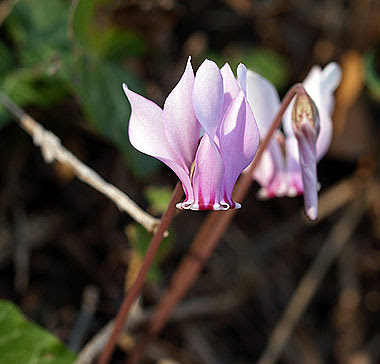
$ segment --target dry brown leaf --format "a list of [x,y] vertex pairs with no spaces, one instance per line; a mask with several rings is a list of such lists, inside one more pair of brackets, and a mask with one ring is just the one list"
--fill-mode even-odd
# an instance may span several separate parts
[[141,255],[134,249],[133,248],[130,252],[129,257],[129,262],[128,269],[126,273],[125,282],[125,292],[127,292],[136,279],[141,267],[143,259]]
[[362,55],[358,52],[354,50],[348,50],[343,55],[340,62],[342,69],[342,81],[336,93],[336,106],[334,114],[334,134],[338,134],[342,132],[345,127],[348,113],[358,98],[364,86],[364,63]]

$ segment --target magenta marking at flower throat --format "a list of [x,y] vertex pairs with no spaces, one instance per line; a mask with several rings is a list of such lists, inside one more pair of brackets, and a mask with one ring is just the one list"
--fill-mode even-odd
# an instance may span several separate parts
[[[202,210],[226,210],[232,208],[237,208],[241,206],[232,200],[232,191],[235,183],[240,174],[251,162],[257,150],[259,142],[259,132],[253,113],[246,98],[246,69],[244,65],[239,64],[236,79],[229,65],[225,64],[220,70],[213,61],[205,60],[199,68],[195,76],[189,58],[184,72],[180,80],[165,101],[163,109],[151,101],[133,92],[125,84],[123,87],[132,109],[129,126],[129,137],[132,145],[140,151],[160,160],[171,168],[177,175],[181,182],[186,196],[185,200],[176,206],[181,209]],[[204,132],[203,138],[199,139],[201,128]]]

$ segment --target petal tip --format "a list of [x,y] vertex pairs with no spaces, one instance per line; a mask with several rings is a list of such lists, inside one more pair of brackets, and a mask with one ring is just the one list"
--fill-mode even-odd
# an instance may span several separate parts
[[191,61],[192,60],[191,56],[189,56],[186,63],[185,72],[186,70],[186,69],[190,68],[192,72],[193,75],[194,73]]
[[122,87],[124,92],[127,97],[128,97],[129,93],[131,92],[126,83],[122,83]]
[[286,194],[287,190],[287,189],[285,184],[281,184],[275,191],[275,196],[278,197],[282,197]]
[[317,208],[313,206],[313,207],[308,208],[305,212],[306,215],[311,221],[315,221],[317,218],[318,217],[318,213]]
[[235,201],[235,205],[234,209],[241,209],[241,204],[236,202]]
[[267,188],[263,187],[264,188],[260,188],[256,195],[258,199],[264,201],[262,200],[266,200],[270,198],[270,196]]
[[298,192],[295,186],[290,186],[287,191],[287,197],[296,197],[298,194]]

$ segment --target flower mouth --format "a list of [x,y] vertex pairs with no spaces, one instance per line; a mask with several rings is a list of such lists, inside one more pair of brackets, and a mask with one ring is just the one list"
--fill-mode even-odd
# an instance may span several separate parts
[[206,211],[204,210],[219,211],[226,211],[230,209],[239,209],[241,208],[241,204],[237,203],[233,203],[233,206],[223,201],[222,202],[213,204],[209,204],[189,203],[184,202],[176,204],[176,207],[181,210]]

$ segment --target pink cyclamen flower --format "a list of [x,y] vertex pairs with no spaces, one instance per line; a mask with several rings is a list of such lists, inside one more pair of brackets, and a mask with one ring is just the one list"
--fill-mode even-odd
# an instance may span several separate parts
[[[317,195],[318,185],[316,173],[316,164],[326,153],[330,145],[332,137],[332,125],[331,116],[334,105],[334,98],[333,94],[340,82],[341,76],[340,67],[335,63],[331,63],[322,70],[318,65],[313,67],[304,81],[303,86],[314,103],[319,115],[319,125],[304,123],[301,129],[302,133],[298,133],[292,120],[292,114],[294,99],[283,116],[283,132],[278,130],[272,139],[263,155],[260,163],[256,169],[253,177],[261,186],[258,197],[267,198],[286,196],[292,197],[304,193],[305,213],[311,220],[315,220],[318,215]],[[247,98],[252,108],[260,131],[261,138],[265,137],[279,108],[280,102],[279,96],[273,85],[267,80],[253,71],[247,70]]]
[[[220,70],[214,62],[205,60],[199,68],[195,76],[189,59],[181,79],[165,100],[163,109],[153,102],[133,92],[123,83],[123,87],[132,109],[129,124],[129,136],[131,144],[139,151],[159,159],[173,170],[181,181],[186,197],[182,203],[177,204],[177,208],[197,210],[226,210],[230,208],[238,208],[241,206],[232,200],[232,191],[237,178],[253,159],[259,143],[259,134],[255,119],[245,96],[246,68],[241,64],[237,67],[238,79],[235,78],[228,63]],[[201,129],[204,133],[200,139]]]

